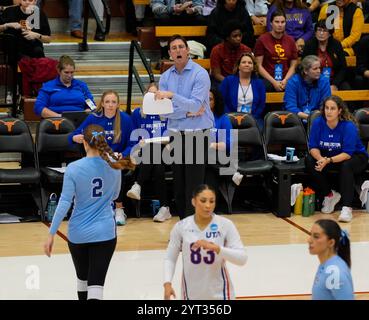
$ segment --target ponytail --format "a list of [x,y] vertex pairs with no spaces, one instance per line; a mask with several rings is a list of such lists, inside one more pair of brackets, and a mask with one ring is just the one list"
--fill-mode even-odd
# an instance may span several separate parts
[[112,169],[125,169],[134,170],[135,166],[131,161],[129,157],[124,158],[120,159],[115,155],[113,151],[107,143],[105,138],[105,134],[104,129],[100,126],[92,124],[87,127],[84,131],[84,139],[88,144],[92,148],[98,150],[100,157],[106,161]]

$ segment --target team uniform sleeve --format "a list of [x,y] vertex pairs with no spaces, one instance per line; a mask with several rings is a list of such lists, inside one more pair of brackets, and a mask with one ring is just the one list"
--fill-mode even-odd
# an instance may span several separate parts
[[295,82],[293,77],[287,83],[287,84],[284,96],[285,109],[288,111],[296,114],[301,111],[298,106],[298,97],[299,93],[298,88],[296,84],[296,80]]
[[86,119],[81,123],[79,127],[74,130],[68,137],[69,144],[72,145],[75,143],[73,140],[74,135],[83,134],[83,130],[90,124],[92,123],[92,120],[94,116],[93,114],[89,114]]
[[319,149],[320,130],[320,124],[321,120],[322,119],[318,118],[314,120],[314,121],[311,128],[309,138],[309,149],[313,149],[314,148]]
[[220,248],[219,256],[224,259],[228,261],[237,265],[244,265],[247,261],[247,257],[246,250],[243,245],[242,241],[241,241],[239,233],[234,224],[230,221],[228,225],[227,224],[227,229],[226,242],[224,246]]
[[345,270],[340,269],[339,288],[337,289],[335,288],[331,289],[331,293],[335,300],[354,300],[354,297],[352,283],[350,278],[348,272],[344,271]]
[[182,240],[182,236],[180,230],[180,225],[178,222],[171,231],[169,244],[166,253],[166,255],[164,263],[164,283],[168,282],[172,282],[172,281],[175,271],[176,262],[179,254],[181,250]]
[[43,88],[41,88],[36,99],[36,101],[34,107],[34,111],[36,115],[40,116],[42,112],[42,111],[45,107],[49,108],[50,102],[50,94]]
[[345,128],[343,132],[343,137],[342,152],[349,154],[351,156],[353,155],[356,149],[356,144],[358,133],[357,129],[353,123],[352,122],[348,122],[345,124]]
[[75,182],[71,174],[71,169],[67,167],[66,171],[64,175],[62,193],[54,215],[50,229],[50,234],[55,235],[60,225],[64,218],[67,214],[71,205],[75,194],[76,186]]

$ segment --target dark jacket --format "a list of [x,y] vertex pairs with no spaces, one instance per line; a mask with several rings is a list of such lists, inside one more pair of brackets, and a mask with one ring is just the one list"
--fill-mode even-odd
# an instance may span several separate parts
[[245,1],[238,1],[236,9],[231,12],[227,10],[219,4],[214,8],[209,16],[208,25],[206,34],[207,44],[210,53],[213,47],[224,40],[224,27],[229,20],[236,20],[240,22],[242,26],[243,37],[242,42],[250,48],[254,48],[255,42],[254,31],[251,19],[245,7]]
[[[340,42],[333,38],[331,35],[328,40],[327,51],[333,63],[333,70],[334,74],[333,79],[331,85],[339,86],[345,79],[345,75],[347,67],[344,51]],[[302,57],[303,58],[308,55],[318,55],[318,48],[319,46],[318,41],[315,36],[305,44],[305,47],[303,52]]]

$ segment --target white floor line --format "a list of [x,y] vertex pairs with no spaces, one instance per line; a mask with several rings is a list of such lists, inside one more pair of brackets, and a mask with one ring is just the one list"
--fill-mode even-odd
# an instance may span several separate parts
[[[240,267],[228,264],[231,277],[235,287],[237,297],[285,295],[298,294],[310,294],[314,276],[318,266],[318,258],[308,253],[307,244],[293,244],[291,245],[256,246],[247,247],[248,259],[247,265]],[[50,257],[42,256],[0,257],[0,299],[76,299],[76,288],[75,273],[70,255],[64,254]],[[115,252],[110,267],[105,284],[104,299],[133,299],[137,300],[162,299],[163,292],[162,285],[163,262],[165,251],[161,250]],[[369,278],[367,274],[369,267],[369,242],[352,243],[352,269],[355,292],[369,292]],[[178,259],[177,268],[174,281],[174,287],[179,297],[180,291],[181,259]]]

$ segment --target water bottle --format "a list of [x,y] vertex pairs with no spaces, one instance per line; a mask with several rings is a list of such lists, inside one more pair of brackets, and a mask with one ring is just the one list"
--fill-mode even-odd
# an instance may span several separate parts
[[302,190],[301,190],[298,195],[296,199],[295,205],[294,208],[294,214],[297,215],[302,215],[303,202],[303,198],[304,194]]
[[158,200],[152,200],[151,204],[152,208],[153,216],[155,216],[158,212],[160,208],[160,201]]
[[10,91],[7,92],[6,100],[6,104],[11,104],[13,103],[13,99],[12,95]]
[[310,192],[308,188],[305,188],[303,194],[303,199],[302,216],[304,217],[306,217],[310,216],[310,206],[311,196]]
[[311,199],[310,200],[310,215],[314,215],[315,211],[315,191],[313,190],[311,190],[310,195]]
[[47,221],[52,222],[53,217],[57,206],[57,195],[54,193],[52,193],[49,198],[47,209]]

